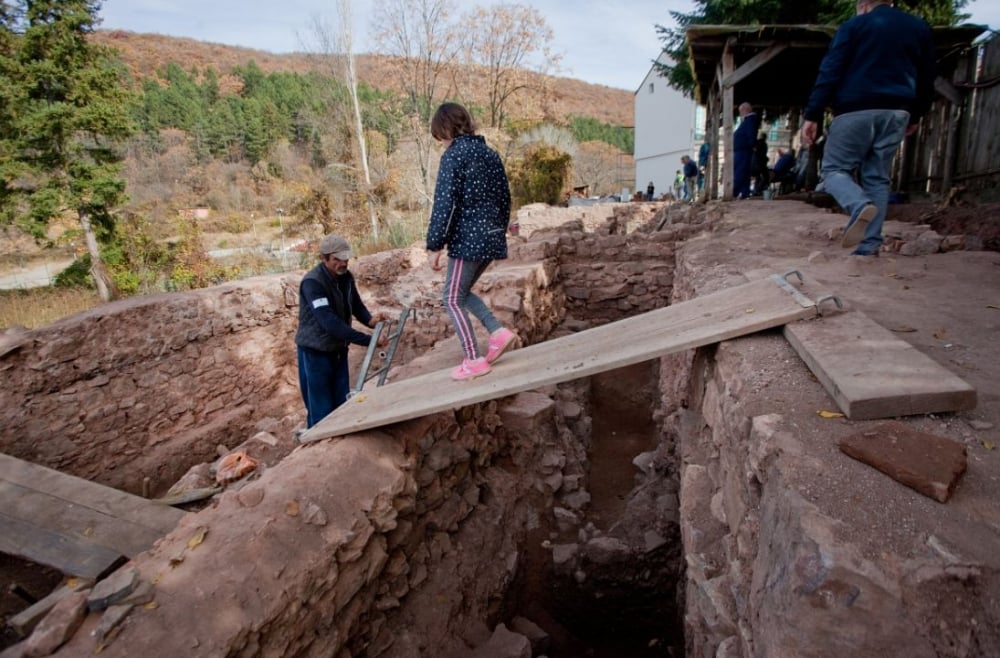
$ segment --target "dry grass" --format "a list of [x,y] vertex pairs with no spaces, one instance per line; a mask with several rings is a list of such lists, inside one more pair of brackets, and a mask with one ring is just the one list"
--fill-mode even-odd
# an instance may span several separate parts
[[49,324],[64,317],[98,306],[101,302],[96,291],[82,288],[65,288],[42,287],[29,289],[0,290],[0,330],[15,327],[38,328]]

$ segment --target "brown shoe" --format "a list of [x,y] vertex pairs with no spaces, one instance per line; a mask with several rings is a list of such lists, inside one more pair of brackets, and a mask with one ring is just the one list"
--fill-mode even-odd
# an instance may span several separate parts
[[877,208],[872,204],[866,204],[859,213],[854,222],[849,225],[845,231],[842,239],[841,246],[847,248],[854,247],[863,239],[869,223],[877,215]]

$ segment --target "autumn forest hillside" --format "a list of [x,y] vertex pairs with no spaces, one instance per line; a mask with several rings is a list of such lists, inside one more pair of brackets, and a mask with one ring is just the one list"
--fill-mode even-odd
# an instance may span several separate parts
[[[539,201],[558,203],[572,187],[587,185],[594,194],[611,194],[633,176],[633,92],[519,68],[507,70],[501,105],[497,104],[497,86],[485,68],[458,61],[434,71],[434,85],[423,87],[413,81],[426,73],[418,62],[385,55],[356,56],[356,95],[343,57],[332,54],[279,54],[161,35],[99,30],[87,34],[87,41],[119,64],[127,95],[116,103],[131,132],[121,143],[120,173],[124,192],[97,227],[108,285],[118,295],[189,289],[290,266],[291,247],[334,231],[348,236],[359,253],[411,244],[423,236],[441,149],[429,136],[427,117],[437,102],[456,99],[474,111],[481,132],[505,160],[516,206]],[[0,265],[29,262],[76,262],[59,276],[57,283],[89,285],[92,246],[75,212],[66,211],[37,222],[25,213],[25,220],[5,222],[0,240]]]
[[[118,50],[133,76],[138,79],[154,76],[169,62],[174,62],[186,70],[202,70],[211,67],[222,74],[253,60],[265,72],[282,72],[305,73],[311,71],[325,72],[328,68],[322,56],[307,54],[275,54],[263,51],[156,34],[140,34],[120,31],[98,31],[91,37],[94,41],[113,47]],[[590,117],[609,124],[632,127],[633,123],[633,91],[591,84],[573,78],[549,76],[552,98],[549,118],[564,122],[570,116]],[[391,58],[377,55],[357,55],[357,70],[359,79],[374,88],[401,93]],[[228,90],[235,90],[233,76],[221,76],[229,82]]]

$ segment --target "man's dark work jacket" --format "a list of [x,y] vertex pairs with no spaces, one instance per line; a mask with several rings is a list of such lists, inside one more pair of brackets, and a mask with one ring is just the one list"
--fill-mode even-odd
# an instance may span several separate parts
[[304,276],[300,284],[299,321],[294,343],[298,346],[317,351],[330,353],[344,351],[349,343],[367,346],[371,337],[350,327],[352,316],[367,325],[372,317],[361,300],[356,288],[353,276],[349,271],[338,277],[331,274],[322,261]]

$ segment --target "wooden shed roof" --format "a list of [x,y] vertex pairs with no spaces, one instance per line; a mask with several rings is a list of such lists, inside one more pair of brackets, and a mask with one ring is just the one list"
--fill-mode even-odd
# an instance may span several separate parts
[[[804,105],[813,86],[819,66],[838,27],[827,25],[773,25],[731,26],[695,25],[686,30],[690,58],[696,82],[696,99],[704,105],[717,77],[722,72],[721,61],[728,43],[732,49],[735,70],[727,82],[733,86],[736,102],[748,102],[765,111],[781,113],[791,107],[800,107]],[[939,73],[949,79],[955,67],[958,54],[968,48],[988,27],[975,25],[963,25],[954,27],[934,27],[933,31],[939,64]]]

